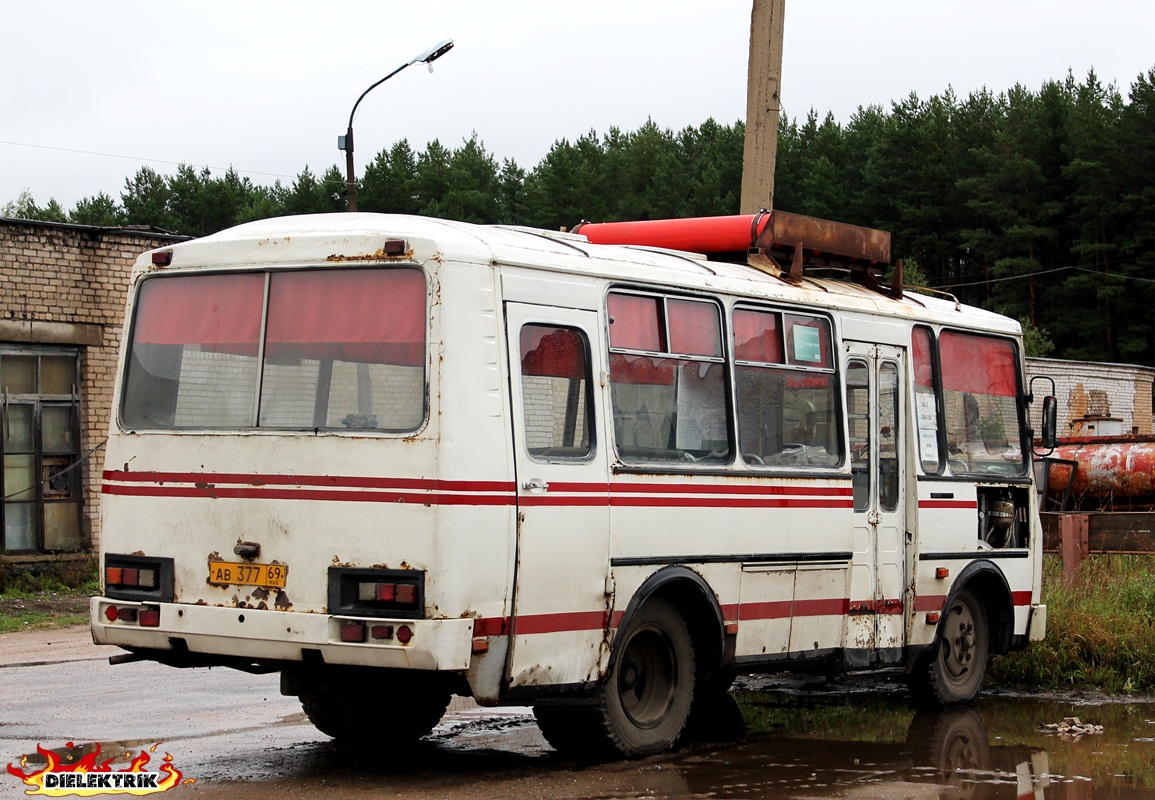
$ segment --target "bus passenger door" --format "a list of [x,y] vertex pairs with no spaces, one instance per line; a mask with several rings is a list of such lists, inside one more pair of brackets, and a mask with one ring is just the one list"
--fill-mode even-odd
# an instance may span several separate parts
[[846,643],[846,666],[853,668],[876,667],[901,662],[904,639],[905,558],[904,439],[902,404],[904,396],[904,351],[898,347],[850,342],[846,373],[846,405],[850,434],[850,450],[853,476],[854,528],[850,602]]
[[508,674],[510,687],[581,683],[596,680],[609,622],[611,599],[607,594],[609,570],[608,499],[606,440],[600,414],[602,388],[596,378],[603,370],[596,312],[506,303],[518,517],[517,555]]

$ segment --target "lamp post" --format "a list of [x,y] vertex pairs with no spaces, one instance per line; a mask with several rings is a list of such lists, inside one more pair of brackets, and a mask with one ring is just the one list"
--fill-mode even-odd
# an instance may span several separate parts
[[345,152],[347,180],[346,186],[347,202],[347,210],[351,212],[357,211],[357,194],[354,165],[354,151],[353,120],[359,105],[368,93],[409,66],[418,63],[426,63],[432,73],[432,63],[455,46],[452,40],[445,40],[428,49],[374,83],[363,92],[354,104],[349,117],[346,134],[338,137],[338,147]]

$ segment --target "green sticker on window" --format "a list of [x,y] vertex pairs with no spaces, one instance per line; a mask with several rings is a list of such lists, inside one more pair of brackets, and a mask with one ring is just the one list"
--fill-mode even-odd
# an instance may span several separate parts
[[794,325],[792,329],[794,350],[794,357],[796,361],[811,363],[822,363],[821,346],[821,332],[818,328]]

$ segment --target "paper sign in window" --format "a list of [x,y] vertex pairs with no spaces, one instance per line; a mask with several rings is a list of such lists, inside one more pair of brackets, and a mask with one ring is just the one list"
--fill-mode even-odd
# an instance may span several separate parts
[[796,361],[820,364],[823,360],[821,350],[821,331],[817,328],[794,325],[792,330],[794,349],[794,357]]

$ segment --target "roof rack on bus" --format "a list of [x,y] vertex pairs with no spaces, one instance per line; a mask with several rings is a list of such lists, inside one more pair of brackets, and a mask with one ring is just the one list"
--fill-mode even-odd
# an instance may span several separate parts
[[795,284],[800,282],[808,269],[846,273],[850,281],[895,299],[903,298],[902,259],[895,261],[889,286],[881,280],[891,264],[891,234],[887,232],[788,212],[762,210],[758,214],[606,223],[580,222],[570,232],[583,235],[594,244],[641,245],[702,253],[715,260],[742,262],[784,281]]

